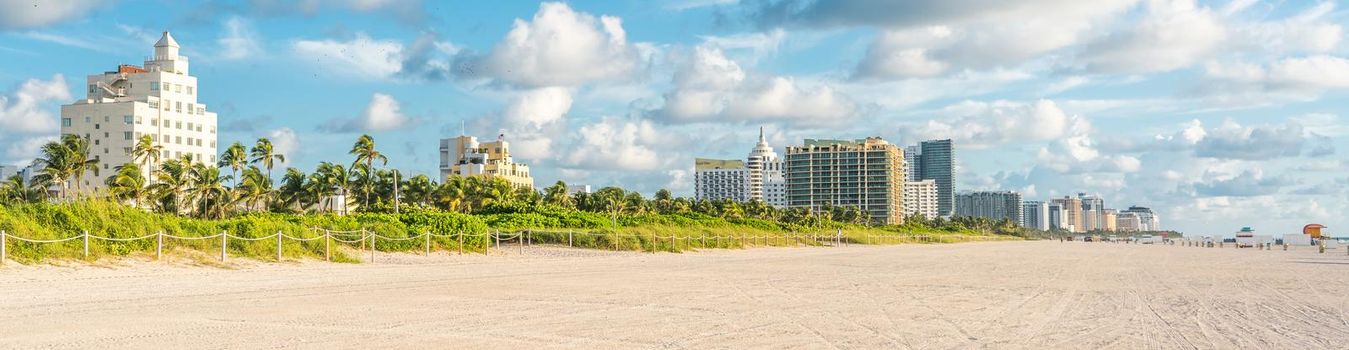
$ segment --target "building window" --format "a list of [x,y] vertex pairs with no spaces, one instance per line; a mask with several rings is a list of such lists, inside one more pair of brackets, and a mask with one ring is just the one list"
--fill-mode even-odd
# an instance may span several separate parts
[[158,126],[159,119],[157,118],[152,118],[151,125],[154,126]]
[[176,101],[175,104],[175,111],[179,113],[181,113],[183,109],[182,102],[178,101]]
[[150,90],[155,91],[161,90],[160,89],[160,83],[158,82],[151,82],[150,85]]
[[101,143],[101,139],[95,139],[94,142],[95,145],[100,145]]
[[128,132],[124,132],[124,140],[132,140],[133,138],[133,132],[127,131]]
[[141,116],[136,116],[135,119],[135,123],[138,124],[138,125],[143,123],[142,118]]
[[165,111],[169,111],[170,109],[170,101],[166,101],[163,101],[163,110]]
[[175,144],[182,144],[182,140],[181,136],[175,136]]
[[96,130],[101,128],[99,127],[102,125],[95,123],[97,124],[94,124]]
[[135,120],[132,116],[127,115],[129,116],[124,116],[124,123],[128,125],[134,124]]
[[87,116],[84,119],[86,123],[88,123],[92,122],[91,117]]
[[148,103],[150,108],[157,109],[159,106],[159,102],[157,101],[149,101],[149,103]]
[[194,88],[191,86],[187,86],[186,89],[187,94],[192,95],[194,94]]
[[110,122],[110,117],[105,115],[104,120],[105,123]]
[[174,87],[175,92],[181,93],[182,91],[182,84],[175,84]]
[[187,104],[187,112],[188,114],[192,114],[195,109],[195,105],[191,103]]
[[180,121],[176,122],[175,123],[175,129],[182,129],[182,122]]
[[71,118],[62,118],[62,126],[64,127],[68,127],[72,126],[72,122]]
[[89,84],[89,88],[88,93],[94,93],[97,91],[96,84]]
[[130,155],[132,151],[132,148],[130,147],[124,147],[123,150],[125,155]]
[[204,115],[205,110],[204,107],[198,107],[197,110],[197,114],[200,115]]

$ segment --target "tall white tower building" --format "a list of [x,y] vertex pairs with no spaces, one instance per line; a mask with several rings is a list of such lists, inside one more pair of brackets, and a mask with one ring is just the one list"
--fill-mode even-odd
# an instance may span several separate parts
[[761,200],[774,207],[782,208],[786,206],[786,184],[782,169],[782,161],[772,147],[767,144],[763,129],[761,126],[757,144],[749,154],[746,165],[749,170],[749,198]]
[[[89,140],[90,156],[100,161],[98,174],[87,174],[81,187],[85,189],[100,188],[118,165],[132,162],[131,149],[142,135],[148,135],[163,148],[161,159],[176,159],[190,155],[194,162],[215,164],[217,152],[217,116],[196,100],[199,92],[196,76],[189,75],[189,58],[179,55],[179,45],[168,32],[164,32],[161,38],[154,46],[154,55],[145,59],[143,67],[121,64],[115,70],[87,76],[86,98],[61,107],[61,133],[84,137]],[[150,169],[143,167],[148,177]]]

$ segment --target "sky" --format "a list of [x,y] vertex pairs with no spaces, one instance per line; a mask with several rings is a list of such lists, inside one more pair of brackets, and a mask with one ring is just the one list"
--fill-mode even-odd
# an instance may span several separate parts
[[346,152],[359,134],[372,134],[392,165],[410,173],[437,174],[438,139],[466,133],[488,139],[505,133],[516,159],[530,164],[536,184],[567,183],[622,187],[650,194],[661,188],[691,196],[693,158],[745,158],[763,126],[777,151],[808,138],[860,138],[877,135],[902,146],[936,138],[953,138],[957,148],[957,191],[1013,190],[1038,201],[1083,192],[1103,195],[1108,207],[1149,206],[1158,211],[1164,228],[1195,234],[1228,234],[1248,225],[1267,234],[1291,233],[1312,222],[1328,225],[1332,234],[1349,229],[1344,211],[1349,202],[1349,46],[1344,39],[1349,10],[1344,2],[1309,0],[939,0],[929,1],[821,0],[517,1],[317,0],[187,1],[0,0],[0,163],[27,165],[43,143],[56,139],[60,106],[83,97],[80,79],[125,64],[142,64],[162,31],[172,31],[199,80],[199,100],[218,113],[221,145],[270,137],[291,165],[310,172],[319,161],[351,162]]

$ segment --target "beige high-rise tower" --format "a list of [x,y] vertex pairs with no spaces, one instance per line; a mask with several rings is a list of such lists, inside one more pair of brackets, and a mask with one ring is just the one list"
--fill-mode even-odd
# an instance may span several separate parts
[[[169,32],[164,32],[161,38],[154,46],[154,55],[146,58],[143,66],[121,64],[115,70],[87,76],[86,98],[61,107],[61,133],[89,138],[90,157],[100,160],[98,173],[85,176],[80,187],[87,190],[101,187],[117,166],[132,162],[131,150],[142,135],[148,135],[164,148],[160,159],[176,159],[190,155],[194,161],[215,164],[217,152],[217,116],[197,100],[199,92],[197,78],[189,75],[188,57],[179,55],[179,46]],[[142,171],[149,177],[150,169],[143,167]]]

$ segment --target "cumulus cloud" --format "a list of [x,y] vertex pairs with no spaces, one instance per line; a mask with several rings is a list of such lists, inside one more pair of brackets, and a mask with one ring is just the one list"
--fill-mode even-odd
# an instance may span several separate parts
[[221,51],[217,56],[223,59],[230,60],[235,60],[253,57],[262,53],[259,35],[252,29],[250,21],[237,17],[231,17],[224,22],[223,29],[223,34],[217,41]]
[[1168,71],[1190,66],[1205,59],[1221,45],[1228,35],[1227,31],[1218,14],[1208,8],[1197,5],[1194,0],[1149,0],[1144,18],[1128,30],[1113,33],[1099,41],[1087,45],[1083,59],[1089,70],[1116,73],[1143,73]]
[[21,1],[8,1],[0,2],[0,29],[19,29],[43,27],[58,22],[82,16],[90,11],[99,7],[100,0],[65,0],[63,1],[45,1],[41,2]]
[[646,120],[628,120],[607,118],[597,122],[582,126],[577,130],[573,146],[561,160],[568,166],[599,170],[630,171],[648,171],[657,170],[670,159],[667,149],[679,144],[674,135],[658,130],[654,124]]
[[1039,100],[1032,103],[1026,103],[1001,100],[992,102],[966,101],[943,108],[938,114],[939,118],[932,119],[922,124],[900,126],[901,138],[908,140],[942,139],[949,138],[965,147],[982,148],[1005,144],[1050,141],[1073,135],[1085,134],[1090,127],[1084,117],[1067,114],[1052,100]]
[[852,99],[825,85],[809,86],[793,78],[760,74],[748,73],[736,62],[726,57],[720,49],[698,45],[679,65],[673,77],[674,90],[664,94],[664,105],[652,113],[667,122],[682,123],[739,120],[781,120],[808,123],[827,123],[855,116],[859,107]]
[[589,82],[631,79],[642,67],[642,59],[638,45],[629,44],[620,18],[609,16],[596,17],[587,13],[575,11],[565,3],[547,2],[542,4],[530,22],[518,18],[504,39],[496,45],[484,56],[470,59],[460,73],[467,77],[484,77],[524,87],[574,86]]
[[379,93],[374,93],[369,104],[360,116],[352,119],[334,120],[320,127],[320,130],[335,132],[389,131],[416,125],[420,120],[407,117],[401,111],[400,103],[390,95]]
[[296,132],[292,129],[288,127],[283,127],[269,131],[259,136],[268,138],[272,142],[275,153],[284,155],[287,159],[281,164],[293,164],[297,158],[301,146],[299,138]]
[[400,78],[428,80],[443,80],[449,77],[450,65],[460,49],[451,43],[439,40],[435,33],[425,33],[410,47],[405,47],[403,43],[395,40],[376,40],[364,33],[357,33],[349,40],[297,40],[290,45],[297,57],[320,72],[335,72],[339,75],[344,75],[367,79],[381,79]]
[[1203,196],[1210,196],[1245,197],[1277,194],[1284,186],[1292,184],[1289,180],[1281,177],[1266,177],[1260,169],[1243,172],[1235,176],[1206,176],[1206,179],[1191,185],[1195,194]]
[[565,118],[573,103],[571,92],[567,88],[555,87],[533,89],[518,93],[499,114],[500,126],[510,138],[514,155],[524,159],[537,160],[553,156],[555,140],[566,131]]
[[1349,59],[1325,55],[1318,55],[1306,57],[1289,57],[1264,65],[1245,63],[1210,63],[1205,66],[1206,80],[1197,93],[1222,104],[1253,104],[1275,102],[1287,100],[1314,100],[1329,90],[1349,89]]
[[71,102],[72,97],[63,75],[58,74],[52,76],[51,80],[30,79],[26,81],[13,91],[4,95],[0,95],[0,134],[14,133],[39,133],[52,132],[58,129],[57,118],[53,112],[55,105]]
[[1227,119],[1219,126],[1209,130],[1205,136],[1195,143],[1194,154],[1200,157],[1251,160],[1263,160],[1281,157],[1294,157],[1300,154],[1307,137],[1302,126],[1294,122],[1281,125],[1244,126]]

